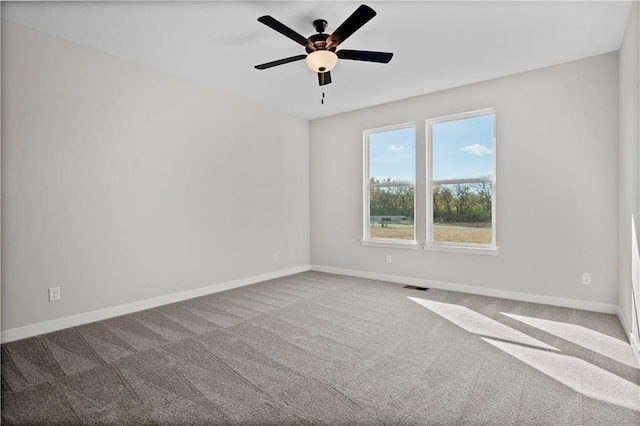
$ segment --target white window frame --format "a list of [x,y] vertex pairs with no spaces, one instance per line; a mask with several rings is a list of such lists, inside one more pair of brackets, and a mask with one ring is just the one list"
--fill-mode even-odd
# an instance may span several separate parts
[[[362,245],[407,248],[417,249],[416,206],[416,181],[415,176],[417,172],[416,140],[414,138],[414,182],[400,182],[371,184],[369,172],[370,171],[369,144],[370,135],[378,133],[409,128],[414,128],[414,133],[417,135],[415,131],[415,122],[408,122],[399,124],[370,129],[363,131],[363,234]],[[397,186],[411,186],[414,190],[414,204],[413,209],[414,231],[414,240],[384,238],[372,238],[370,234],[370,189],[374,187],[395,187]]]
[[[496,181],[497,171],[497,157],[496,130],[497,115],[494,107],[433,118],[426,120],[426,137],[427,141],[425,166],[427,183],[426,190],[426,243],[422,246],[426,250],[446,251],[466,253],[489,254],[498,254],[496,221],[497,191]],[[436,180],[432,179],[432,161],[433,157],[432,150],[432,129],[434,124],[477,117],[487,115],[493,115],[493,176],[489,178],[479,178]],[[492,244],[483,244],[433,241],[433,185],[464,183],[477,183],[480,182],[490,182],[492,189]]]

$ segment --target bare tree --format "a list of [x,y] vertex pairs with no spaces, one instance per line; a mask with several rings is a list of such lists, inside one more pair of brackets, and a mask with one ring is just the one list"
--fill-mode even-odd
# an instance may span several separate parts
[[467,205],[467,202],[471,193],[471,188],[469,184],[456,184],[454,187],[456,201],[457,201],[457,215],[463,215],[465,210],[465,206]]
[[439,200],[443,205],[446,212],[447,216],[451,216],[453,214],[454,202],[454,194],[448,186],[439,186],[439,192],[438,190]]
[[492,210],[492,184],[489,182],[479,182],[477,192],[478,193],[483,209],[486,213],[490,214]]

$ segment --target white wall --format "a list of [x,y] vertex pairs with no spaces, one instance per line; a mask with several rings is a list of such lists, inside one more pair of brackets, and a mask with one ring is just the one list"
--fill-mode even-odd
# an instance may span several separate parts
[[[1,148],[0,151],[0,241],[2,241],[2,229],[1,225],[2,221],[2,210],[1,206],[2,202],[2,175],[1,171],[2,157]],[[1,299],[2,289],[1,281],[2,273],[2,264],[1,260],[2,256],[2,247],[1,243],[0,244],[0,331],[2,328],[2,297]],[[2,111],[1,113],[2,85],[1,83],[2,79],[2,56],[0,52],[0,129],[2,129]],[[2,46],[2,6],[0,3],[0,46]],[[0,147],[2,144],[2,136],[0,130]]]
[[[2,227],[2,326],[5,330],[90,311],[309,264],[309,193],[308,122],[267,108],[10,23],[2,24],[2,182],[3,204]],[[61,286],[62,301],[48,303],[47,287]],[[277,250],[281,261],[272,261]]]
[[[429,280],[497,290],[615,305],[617,301],[618,118],[618,54],[614,52],[595,57],[313,121],[310,126],[311,190],[311,263],[317,266]],[[424,158],[424,119],[495,106],[497,110],[497,228],[498,256],[451,253],[360,246],[362,215],[362,130],[411,121],[416,123],[418,159]],[[417,176],[417,216],[425,215],[425,173],[423,169]],[[592,273],[592,286],[581,285],[581,272]],[[420,242],[424,242],[425,226],[417,227]],[[385,264],[385,254],[391,254],[393,263]]]
[[[638,239],[638,235],[633,235],[631,223],[634,219],[636,231],[640,231],[640,200],[639,196],[640,186],[639,175],[640,153],[640,131],[639,127],[640,117],[640,5],[635,1],[631,10],[628,23],[619,55],[619,83],[620,166],[619,245],[619,272],[620,278],[618,302],[626,328],[629,332],[633,331],[636,344],[640,341],[638,334],[638,317],[633,308],[632,290],[636,295],[636,301],[640,303],[640,282],[640,259],[631,246]],[[635,267],[636,272],[632,280],[632,271]]]

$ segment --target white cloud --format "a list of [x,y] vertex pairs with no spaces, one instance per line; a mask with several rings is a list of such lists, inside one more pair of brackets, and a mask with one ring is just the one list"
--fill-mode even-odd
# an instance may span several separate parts
[[398,145],[393,144],[388,148],[392,151],[400,152],[403,151],[408,150],[409,148],[408,146]]
[[469,145],[465,146],[462,150],[465,152],[475,155],[480,155],[478,156],[492,154],[493,151],[484,145],[478,144],[472,144],[474,145]]

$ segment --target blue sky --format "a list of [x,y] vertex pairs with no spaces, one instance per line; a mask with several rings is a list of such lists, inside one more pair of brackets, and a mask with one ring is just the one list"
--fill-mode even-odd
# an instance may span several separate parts
[[[465,119],[438,123],[433,125],[433,157],[435,165],[433,172],[433,180],[461,178],[491,176],[493,172],[493,143],[494,115],[486,115]],[[370,135],[370,176],[379,179],[385,179],[415,181],[415,128],[406,128],[391,131],[375,133]]]
[[369,172],[370,176],[380,180],[390,178],[395,181],[401,180],[414,182],[415,178],[415,128],[406,128],[371,134],[369,138],[369,149],[370,161]]

